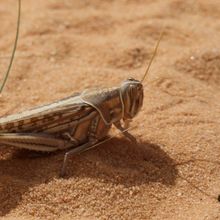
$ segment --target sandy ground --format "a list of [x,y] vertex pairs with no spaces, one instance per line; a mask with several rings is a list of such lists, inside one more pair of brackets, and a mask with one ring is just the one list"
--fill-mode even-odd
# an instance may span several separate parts
[[[49,155],[45,155],[35,158],[32,152],[1,147],[0,152],[0,219],[152,219],[209,220],[220,219],[220,204],[217,200],[220,189],[220,51],[219,43],[220,35],[220,2],[212,0],[144,0],[71,0],[37,0],[23,0],[21,30],[15,61],[6,87],[0,98],[0,114],[4,115],[13,113],[56,100],[89,87],[118,85],[123,80],[129,77],[141,79],[161,30],[166,25],[165,32],[158,55],[145,82],[145,98],[143,110],[132,123],[139,126],[130,132],[138,139],[138,145],[131,143],[113,130],[114,139],[70,161],[68,168],[68,179],[59,179],[58,175],[65,152]],[[13,0],[2,0],[0,4],[0,71],[2,77],[6,70],[14,41],[17,13],[17,2]]]

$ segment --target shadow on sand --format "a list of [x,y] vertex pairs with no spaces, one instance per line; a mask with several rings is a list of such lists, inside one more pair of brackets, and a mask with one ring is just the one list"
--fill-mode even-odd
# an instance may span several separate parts
[[[143,184],[147,184],[151,182],[159,182],[166,185],[174,185],[178,174],[174,161],[170,158],[168,154],[161,149],[158,145],[145,142],[137,144],[134,144],[124,139],[115,138],[108,142],[79,156],[73,158],[69,161],[67,171],[67,178],[72,178],[73,183],[74,185],[74,177],[82,178],[87,177],[92,178],[106,182],[110,182],[113,184],[122,184],[127,187],[136,186]],[[63,151],[56,154],[40,154],[37,158],[34,152],[23,150],[3,149],[0,154],[6,159],[0,159],[0,216],[4,216],[16,207],[19,203],[23,194],[31,188],[40,184],[51,182],[54,178],[59,178],[59,173],[63,159]]]

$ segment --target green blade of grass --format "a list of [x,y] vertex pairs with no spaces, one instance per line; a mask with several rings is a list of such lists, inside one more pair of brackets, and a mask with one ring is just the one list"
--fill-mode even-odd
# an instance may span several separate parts
[[17,46],[18,39],[19,35],[20,23],[21,5],[21,0],[18,0],[18,12],[17,27],[15,41],[11,57],[9,65],[7,70],[3,79],[3,81],[0,88],[0,93],[1,93],[5,85],[9,75],[11,69],[15,54]]

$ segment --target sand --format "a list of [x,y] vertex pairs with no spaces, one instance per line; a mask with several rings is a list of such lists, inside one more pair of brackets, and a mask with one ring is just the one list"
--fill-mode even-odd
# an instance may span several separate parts
[[[141,80],[161,30],[165,25],[165,32],[156,58],[145,82],[145,97],[142,112],[134,119],[132,126],[138,126],[130,131],[138,140],[138,144],[131,143],[113,129],[112,133],[115,137],[110,141],[69,161],[66,179],[59,179],[59,171],[62,163],[64,152],[36,156],[33,152],[3,147],[0,150],[0,219],[130,219],[209,220],[220,219],[220,204],[217,199],[220,192],[220,51],[219,43],[220,35],[220,2],[216,0],[201,0],[197,1],[185,0],[111,0],[107,1],[97,0],[62,0],[40,0],[36,1],[23,0],[21,29],[16,56],[7,84],[0,98],[0,112],[2,116],[20,111],[56,100],[91,87],[109,87],[117,85],[130,76]],[[13,45],[15,33],[17,13],[16,0],[3,0],[0,5],[0,71],[2,77],[6,70]]]

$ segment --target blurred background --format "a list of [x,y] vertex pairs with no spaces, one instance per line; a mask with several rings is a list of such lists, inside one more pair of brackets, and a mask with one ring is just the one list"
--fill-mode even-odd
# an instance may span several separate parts
[[[57,175],[63,157],[62,153],[53,157],[34,160],[17,156],[15,149],[5,150],[0,153],[0,214],[4,219],[17,216],[30,219],[35,217],[53,219],[160,219],[219,219],[219,206],[216,199],[219,192],[220,177],[219,173],[220,113],[220,52],[219,48],[220,30],[220,1],[215,0],[65,0],[22,0],[22,8],[19,40],[12,69],[5,88],[0,97],[0,114],[4,115],[13,113],[56,100],[91,87],[105,87],[118,86],[124,80],[130,77],[141,79],[145,71],[159,36],[164,27],[164,35],[156,57],[145,82],[145,103],[142,111],[133,124],[139,124],[139,128],[132,131],[142,146],[136,146],[119,138],[72,161],[70,168],[70,178],[66,180],[58,180]],[[0,79],[2,80],[10,59],[15,37],[18,8],[16,0],[0,0]]]

